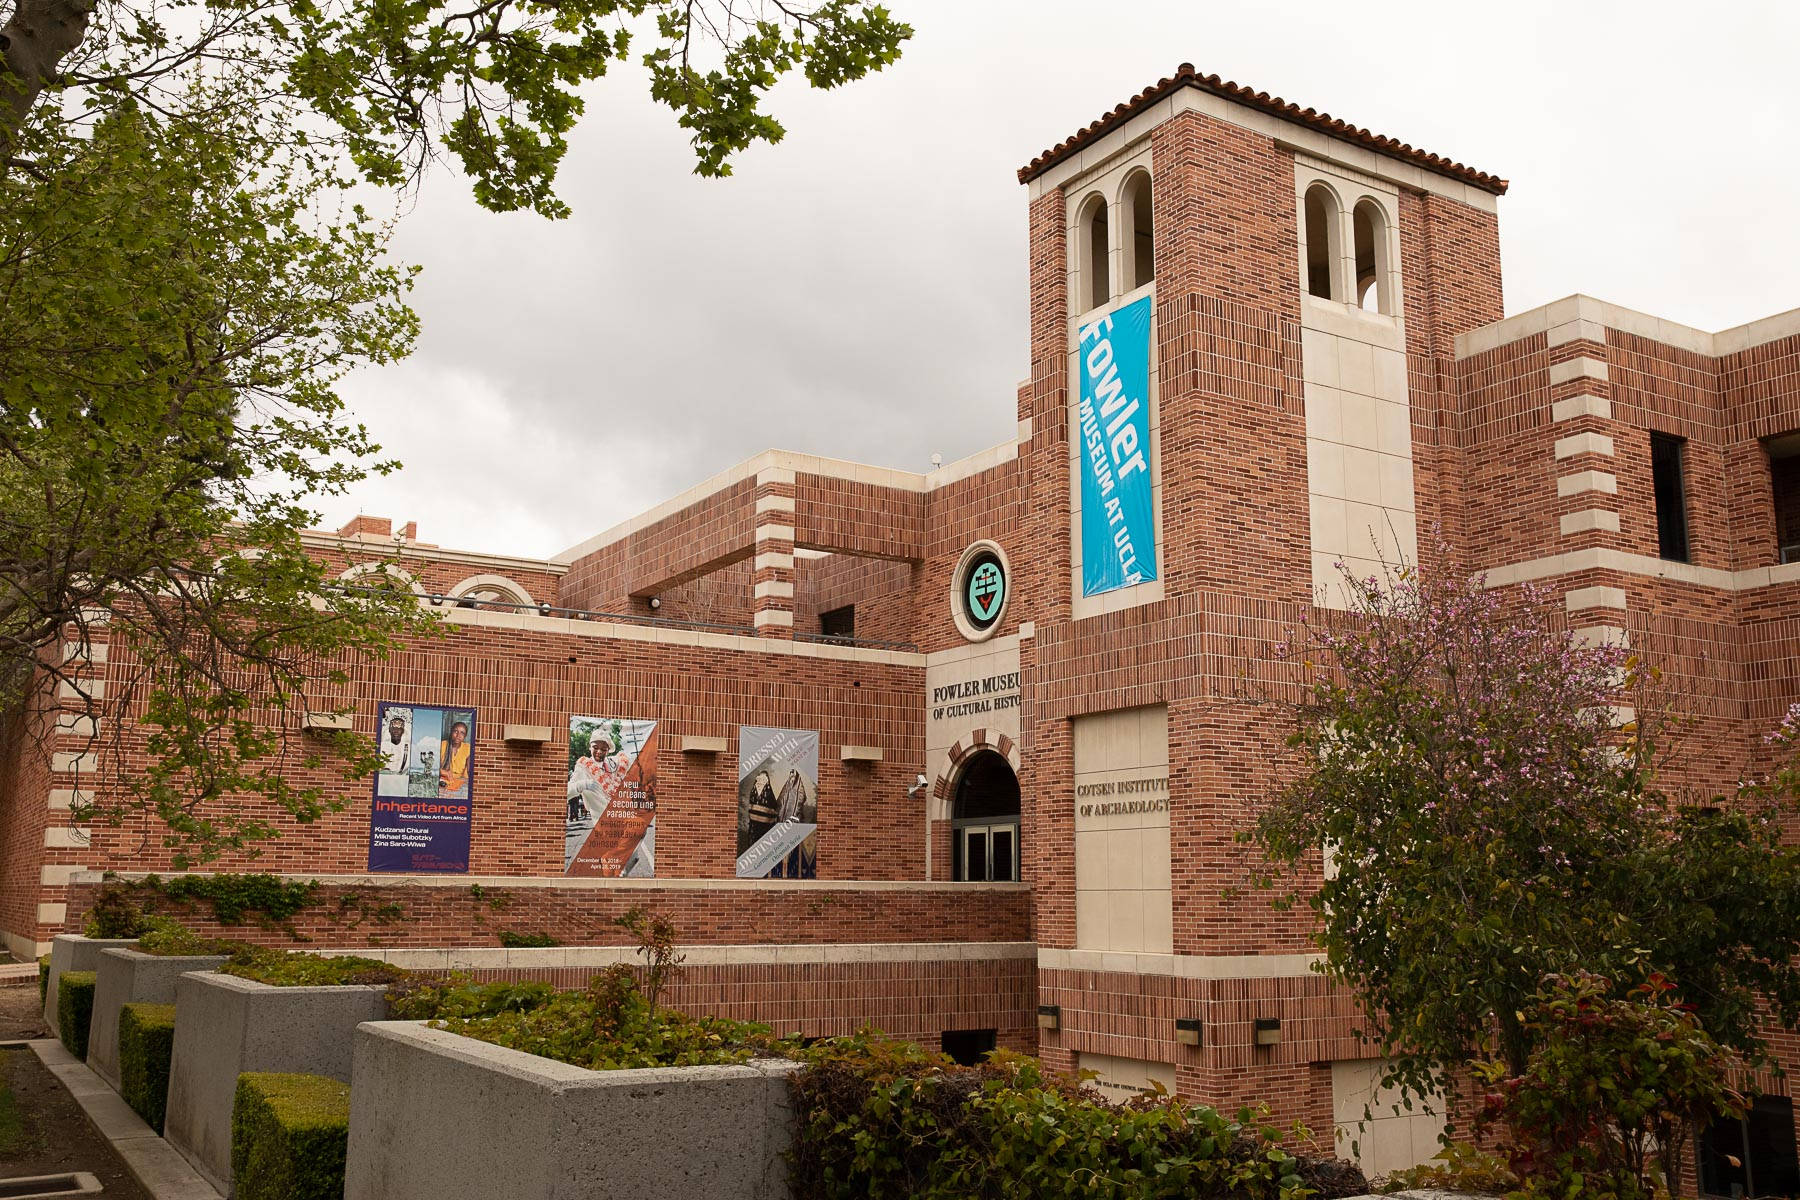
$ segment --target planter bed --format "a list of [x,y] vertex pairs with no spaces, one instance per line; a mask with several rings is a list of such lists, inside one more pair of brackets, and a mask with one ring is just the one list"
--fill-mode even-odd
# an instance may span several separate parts
[[232,1113],[241,1073],[252,1072],[317,1075],[350,1082],[352,1038],[359,1023],[382,1020],[387,1010],[383,986],[275,986],[223,973],[190,973],[181,977],[175,987],[177,1017],[165,1129],[168,1141],[223,1195],[232,1191]]
[[361,1024],[355,1033],[345,1200],[490,1200],[543,1200],[572,1196],[642,1200],[787,1200],[786,1160],[797,1126],[786,1078],[799,1064],[766,1058],[739,1065],[593,1071],[408,1021]]
[[100,953],[92,1023],[89,1037],[87,1065],[115,1090],[120,1087],[118,1029],[120,1008],[127,1003],[175,1003],[176,980],[189,971],[211,971],[226,961],[223,955],[181,956],[157,956],[126,948],[108,948]]
[[62,934],[55,937],[53,941],[44,996],[43,1016],[53,1036],[60,1036],[57,1011],[59,979],[67,971],[98,971],[101,952],[109,948],[132,947],[137,944],[136,939],[94,939],[74,934]]

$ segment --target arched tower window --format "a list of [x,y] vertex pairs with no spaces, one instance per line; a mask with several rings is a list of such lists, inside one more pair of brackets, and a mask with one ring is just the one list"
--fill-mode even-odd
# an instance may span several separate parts
[[1304,230],[1306,246],[1306,287],[1310,294],[1325,299],[1343,299],[1338,289],[1336,264],[1339,257],[1338,206],[1335,196],[1326,186],[1316,184],[1306,191],[1304,203]]
[[1131,289],[1143,287],[1154,280],[1154,242],[1150,175],[1142,171],[1134,173],[1128,180],[1122,194],[1121,210],[1126,224],[1122,241],[1127,257],[1125,277]]
[[1097,193],[1084,202],[1078,227],[1080,254],[1078,279],[1080,312],[1104,307],[1110,299],[1109,257],[1110,243],[1106,201]]
[[1018,780],[1007,759],[996,751],[983,749],[968,757],[958,777],[952,801],[952,875],[958,881],[1018,881],[1020,854],[1020,792]]
[[1353,228],[1356,281],[1356,303],[1365,311],[1391,313],[1394,308],[1389,293],[1390,281],[1386,214],[1374,200],[1365,198],[1356,205],[1353,215]]

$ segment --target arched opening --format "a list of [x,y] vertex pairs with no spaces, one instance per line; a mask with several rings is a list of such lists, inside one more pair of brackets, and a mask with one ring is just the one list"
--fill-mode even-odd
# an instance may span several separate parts
[[1304,228],[1306,247],[1306,285],[1309,294],[1326,299],[1342,299],[1337,293],[1335,264],[1338,257],[1338,206],[1332,192],[1322,185],[1314,185],[1305,193],[1304,212]]
[[1356,280],[1356,302],[1364,311],[1390,313],[1391,306],[1388,296],[1387,244],[1385,215],[1374,201],[1366,199],[1356,205],[1353,215],[1353,228]]
[[1083,312],[1106,306],[1110,298],[1109,260],[1110,238],[1105,198],[1095,194],[1084,204],[1080,225],[1079,303]]
[[451,588],[448,594],[461,608],[480,608],[487,604],[524,607],[535,606],[535,601],[522,586],[503,576],[489,574],[472,576],[463,580]]
[[1127,224],[1123,241],[1128,258],[1126,277],[1134,290],[1152,282],[1154,275],[1153,221],[1150,178],[1146,172],[1136,172],[1127,182],[1123,192],[1121,208]]
[[952,801],[952,877],[960,881],[1018,881],[1020,856],[1020,791],[1017,777],[1004,756],[992,750],[980,750],[966,760],[957,782]]

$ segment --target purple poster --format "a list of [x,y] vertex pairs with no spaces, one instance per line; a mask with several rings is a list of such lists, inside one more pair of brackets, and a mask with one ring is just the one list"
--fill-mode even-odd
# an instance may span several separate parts
[[469,869],[472,782],[475,762],[476,710],[384,703],[379,707],[378,750],[381,761],[375,778],[368,863],[370,871],[467,873]]

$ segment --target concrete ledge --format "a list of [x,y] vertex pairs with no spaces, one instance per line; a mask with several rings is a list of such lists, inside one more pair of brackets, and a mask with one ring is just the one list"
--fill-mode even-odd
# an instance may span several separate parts
[[708,754],[719,754],[729,752],[730,744],[727,738],[692,735],[685,735],[680,738],[679,752],[685,754],[703,753]]
[[551,740],[552,732],[550,726],[517,724],[505,724],[502,731],[502,741],[514,743],[546,743]]
[[138,1182],[155,1200],[220,1200],[220,1194],[205,1181],[112,1090],[88,1068],[68,1053],[58,1040],[32,1040],[29,1047],[72,1096],[97,1132],[106,1139]]
[[97,971],[100,964],[100,956],[103,950],[136,946],[136,939],[91,939],[81,935],[63,934],[53,940],[43,1016],[53,1035],[60,1037],[57,1010],[60,976],[67,971]]
[[310,731],[346,731],[353,729],[353,716],[349,714],[319,713],[307,712],[303,718],[303,728]]
[[513,1200],[551,1200],[571,1195],[641,1200],[787,1200],[786,1158],[796,1127],[786,1078],[799,1064],[775,1061],[729,1066],[597,1072],[487,1044],[412,1022],[373,1022],[359,1026],[355,1036],[345,1200],[449,1200],[503,1196]]
[[127,948],[103,949],[98,966],[93,1013],[88,1044],[88,1066],[113,1089],[119,1089],[118,1028],[120,1009],[127,1003],[175,1003],[176,981],[189,971],[211,971],[226,961],[225,956],[154,956]]
[[[424,887],[466,889],[477,883],[485,888],[648,891],[664,890],[707,891],[761,890],[835,892],[936,892],[966,896],[983,892],[1029,892],[1031,885],[1022,882],[986,883],[921,880],[808,880],[723,878],[623,878],[555,876],[498,876],[431,874],[330,874],[290,872],[275,874],[279,879],[371,888]],[[101,872],[70,865],[56,883],[99,884],[105,879]],[[111,874],[119,880],[143,880],[150,872],[118,871]],[[202,877],[214,872],[196,871],[185,873]]]
[[360,1023],[386,1017],[384,988],[369,986],[277,987],[214,972],[191,972],[180,976],[175,985],[176,1021],[165,1128],[166,1139],[212,1186],[229,1195],[233,1189],[231,1162],[232,1112],[239,1075],[244,1072],[293,1072],[327,1076],[349,1083],[353,1034]]
[[847,762],[874,762],[883,761],[884,755],[882,747],[854,745],[843,745],[840,749],[840,760]]

